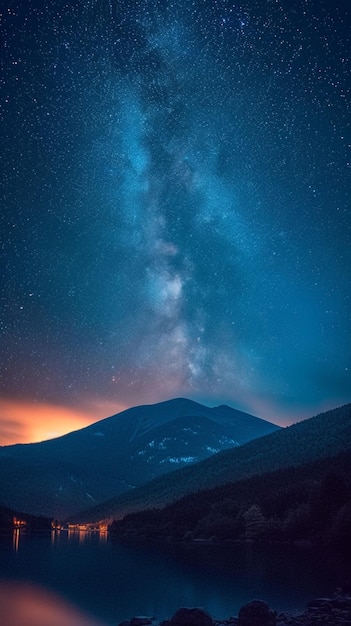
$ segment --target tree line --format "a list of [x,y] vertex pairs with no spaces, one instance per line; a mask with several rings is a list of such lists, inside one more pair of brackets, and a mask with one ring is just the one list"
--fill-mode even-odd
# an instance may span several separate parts
[[115,520],[108,529],[119,537],[153,539],[162,538],[175,541],[192,540],[207,540],[219,542],[243,541],[276,542],[306,542],[314,544],[328,544],[351,547],[351,452],[345,452],[333,457],[328,457],[296,467],[286,468],[191,494],[161,509],[150,509],[130,514],[120,520]]

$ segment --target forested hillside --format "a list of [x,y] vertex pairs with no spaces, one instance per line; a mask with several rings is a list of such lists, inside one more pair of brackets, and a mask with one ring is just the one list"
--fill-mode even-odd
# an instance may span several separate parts
[[126,494],[119,496],[97,506],[77,516],[77,521],[95,521],[103,519],[120,518],[133,511],[163,506],[191,493],[281,469],[296,466],[326,457],[334,456],[343,451],[351,450],[351,403],[250,442],[242,446],[216,454],[209,459],[158,478]]
[[306,541],[314,543],[327,543],[351,547],[351,451],[297,467],[281,470],[192,494],[160,510],[155,509],[131,514],[111,525],[110,531],[120,537],[152,539],[161,538],[176,540],[193,540],[199,539],[221,541],[245,540],[272,541]]

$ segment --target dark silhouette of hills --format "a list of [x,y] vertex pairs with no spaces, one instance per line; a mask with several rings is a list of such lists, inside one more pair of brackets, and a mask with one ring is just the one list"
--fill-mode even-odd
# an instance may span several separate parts
[[131,492],[123,494],[81,513],[75,517],[77,521],[91,521],[119,519],[129,513],[145,509],[160,508],[187,495],[203,490],[286,468],[290,468],[333,456],[345,451],[351,450],[351,403],[264,436],[239,447],[221,452],[208,459],[164,476],[159,477],[137,488]]
[[124,538],[152,539],[232,541],[245,540],[324,543],[351,548],[351,450],[335,456],[323,458],[313,462],[271,472],[188,495],[161,509],[151,509],[130,514],[110,525],[110,532]]
[[0,447],[0,504],[33,514],[64,518],[78,511],[134,488],[177,467],[182,467],[210,456],[221,450],[240,445],[255,438],[280,429],[278,426],[227,406],[210,408],[189,400],[180,398],[153,405],[132,408],[82,429],[58,438],[38,443]]
[[0,530],[4,530],[8,531],[17,528],[28,530],[51,530],[51,519],[43,516],[34,516],[27,513],[22,513],[6,507],[0,506]]

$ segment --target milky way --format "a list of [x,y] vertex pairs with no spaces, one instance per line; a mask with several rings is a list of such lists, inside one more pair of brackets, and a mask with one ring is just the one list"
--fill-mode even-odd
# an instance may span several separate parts
[[282,423],[351,400],[350,327],[351,220],[350,215],[350,12],[347,2],[263,0],[237,2],[204,0],[166,2],[99,0],[69,2],[33,0],[26,6],[13,1],[2,14],[4,74],[1,93],[3,180],[1,221],[3,278],[1,317],[1,392],[6,401],[33,402],[79,408],[107,403],[121,407],[183,395],[212,403],[225,402]]

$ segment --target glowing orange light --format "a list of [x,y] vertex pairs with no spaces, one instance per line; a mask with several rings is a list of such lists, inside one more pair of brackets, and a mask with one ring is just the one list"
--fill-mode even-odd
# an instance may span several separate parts
[[27,526],[27,522],[16,517],[14,517],[13,520],[13,524],[15,528],[23,528]]
[[42,441],[60,436],[72,431],[77,430],[108,416],[123,410],[125,407],[108,402],[96,403],[90,403],[87,407],[82,403],[83,407],[79,409],[53,405],[36,403],[32,401],[24,402],[7,399],[0,399],[0,405],[1,419],[6,428],[0,426],[0,445],[10,445],[16,443],[26,443]]

